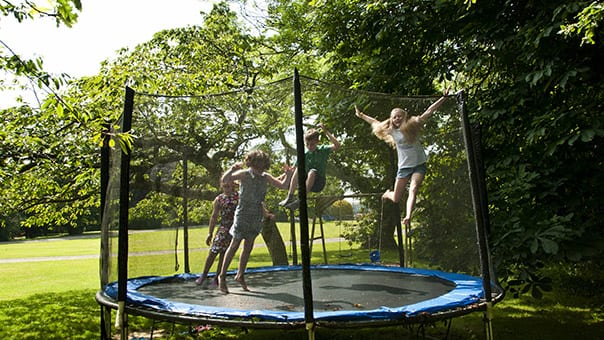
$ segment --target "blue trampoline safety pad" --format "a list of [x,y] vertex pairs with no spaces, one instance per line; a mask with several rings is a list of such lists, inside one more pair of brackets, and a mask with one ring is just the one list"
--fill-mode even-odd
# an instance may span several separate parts
[[[480,278],[462,274],[423,269],[405,268],[366,264],[362,265],[323,265],[311,266],[311,275],[314,317],[317,321],[350,321],[401,320],[419,315],[446,312],[477,305],[483,298],[483,284]],[[129,279],[127,283],[127,305],[154,310],[158,312],[220,320],[231,319],[252,319],[267,322],[304,322],[304,304],[301,266],[277,266],[251,269],[246,270],[245,279],[251,291],[244,291],[232,278],[234,272],[229,272],[227,279],[230,294],[224,294],[215,288],[203,289],[194,282],[200,275],[184,274],[169,276],[149,276]],[[117,299],[117,281],[105,286],[104,293],[112,299]],[[214,280],[213,273],[208,280]]]

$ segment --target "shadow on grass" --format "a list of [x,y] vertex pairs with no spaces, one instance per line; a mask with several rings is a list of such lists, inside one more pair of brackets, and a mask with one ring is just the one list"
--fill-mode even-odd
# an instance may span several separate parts
[[508,299],[495,307],[493,328],[497,339],[580,339],[584,340],[604,338],[604,313],[601,307],[589,307],[591,301],[578,301],[574,303],[570,301],[560,302],[553,294],[541,300],[536,300],[529,297],[523,297],[519,299]]
[[61,293],[45,294],[37,294],[25,299],[12,300],[0,302],[0,339],[99,339],[99,314],[100,309],[94,298],[95,290],[79,290]]

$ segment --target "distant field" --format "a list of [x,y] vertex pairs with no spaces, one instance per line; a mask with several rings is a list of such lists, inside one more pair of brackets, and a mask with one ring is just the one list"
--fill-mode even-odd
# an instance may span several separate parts
[[[54,293],[75,290],[99,288],[99,266],[100,240],[98,234],[88,234],[81,237],[69,237],[39,240],[7,242],[0,243],[0,281],[0,300],[9,300],[23,298],[40,293]],[[176,230],[162,230],[147,232],[134,232],[129,239],[131,251],[144,252],[150,250],[164,249],[166,254],[131,257],[131,275],[169,275],[184,271],[184,263],[182,247],[184,243],[182,230],[178,231],[178,241],[179,249],[175,254],[174,245]],[[333,222],[324,223],[325,236],[330,242],[326,244],[329,263],[342,263],[369,262],[368,251],[349,246],[347,242],[337,240],[341,229]],[[198,227],[189,229],[190,269],[192,273],[200,273],[209,248],[204,243],[208,227]],[[261,236],[256,239],[256,247],[252,254],[249,267],[271,266],[272,262]],[[324,263],[321,241],[315,239],[311,263]],[[286,244],[290,239],[289,224],[281,222],[278,226]],[[292,260],[291,247],[286,245],[290,264]],[[161,273],[149,272],[159,267],[166,268]],[[175,267],[176,260],[181,265],[176,272]],[[236,268],[237,262],[233,261],[231,268]],[[298,246],[298,261],[300,261],[300,250]],[[392,259],[396,260],[396,255],[392,254]]]

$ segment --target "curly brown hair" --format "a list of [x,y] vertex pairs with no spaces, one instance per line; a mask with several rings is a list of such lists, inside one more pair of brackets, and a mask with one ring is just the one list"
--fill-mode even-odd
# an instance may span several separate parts
[[244,163],[245,161],[246,166],[251,167],[264,171],[270,168],[271,161],[269,155],[265,152],[261,150],[251,150],[245,157]]

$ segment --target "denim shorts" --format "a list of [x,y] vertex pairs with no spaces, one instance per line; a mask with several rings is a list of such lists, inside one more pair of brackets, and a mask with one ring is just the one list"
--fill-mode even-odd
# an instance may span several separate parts
[[416,173],[425,174],[426,172],[426,165],[427,164],[423,163],[422,164],[409,168],[399,168],[397,172],[397,178],[409,178],[412,174]]

